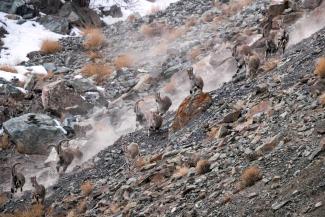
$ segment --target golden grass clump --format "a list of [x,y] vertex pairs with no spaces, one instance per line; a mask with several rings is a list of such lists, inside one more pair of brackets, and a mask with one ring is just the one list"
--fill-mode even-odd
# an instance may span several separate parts
[[140,31],[144,36],[148,37],[152,37],[161,35],[162,33],[166,31],[167,28],[165,23],[163,22],[153,22],[155,23],[147,24],[143,24],[140,29]]
[[201,52],[201,48],[197,47],[196,47],[192,49],[187,53],[187,57],[189,61],[190,60],[192,61],[197,60],[202,51]]
[[52,40],[47,39],[42,42],[41,49],[40,48],[41,53],[46,54],[52,54],[58,52],[61,48],[61,46],[58,41]]
[[105,38],[105,37],[101,29],[98,28],[88,27],[84,29],[83,28],[82,32],[85,37],[85,39],[83,45],[86,49],[99,49],[104,44]]
[[17,73],[17,71],[13,66],[7,65],[0,65],[0,70],[3,71],[13,73]]
[[277,66],[279,62],[279,60],[275,59],[271,59],[266,62],[265,63],[261,68],[262,68],[264,72],[268,72],[272,70],[277,67]]
[[116,69],[120,69],[126,67],[131,67],[134,62],[132,56],[128,54],[122,54],[115,58],[114,63],[114,65]]
[[207,160],[199,160],[196,165],[196,170],[197,174],[202,175],[200,174],[204,174],[210,171],[210,162]]
[[175,175],[173,176],[178,178],[187,176],[188,172],[189,172],[189,168],[185,166],[181,167],[179,167],[174,174]]
[[323,106],[325,106],[325,92],[323,93],[319,96],[319,103]]
[[18,211],[13,214],[1,214],[0,216],[3,217],[43,217],[44,215],[44,206],[40,204],[36,204],[23,211]]
[[243,171],[240,179],[241,179],[241,188],[243,188],[248,187],[253,185],[259,180],[262,178],[261,171],[257,166],[252,166],[247,168]]
[[94,185],[89,181],[85,181],[80,187],[81,190],[85,196],[89,196],[92,191],[93,191],[94,187]]
[[110,76],[113,71],[112,67],[109,66],[105,64],[100,64],[90,63],[92,64],[87,64],[81,69],[81,73],[83,76],[90,77],[94,77],[95,80],[97,84],[99,84],[101,83]]
[[315,67],[314,74],[320,77],[321,78],[325,78],[325,57],[321,57],[317,62]]

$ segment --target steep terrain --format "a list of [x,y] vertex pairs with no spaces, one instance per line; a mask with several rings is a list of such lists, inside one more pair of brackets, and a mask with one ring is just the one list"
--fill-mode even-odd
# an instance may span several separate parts
[[[324,3],[312,12],[301,10],[300,0],[297,5],[299,9],[271,10],[268,1],[261,0],[225,5],[209,1],[182,0],[155,14],[114,24],[103,28],[106,42],[97,52],[98,58],[90,58],[87,50],[83,47],[84,38],[74,37],[60,39],[61,51],[47,56],[39,52],[32,52],[27,56],[31,59],[23,64],[29,66],[42,65],[54,72],[48,77],[37,78],[32,91],[18,97],[11,95],[12,100],[1,99],[5,102],[2,122],[5,131],[2,135],[2,145],[10,133],[9,120],[29,112],[44,113],[57,120],[41,137],[50,141],[51,132],[63,126],[74,126],[65,123],[76,117],[75,135],[66,134],[72,138],[69,145],[78,146],[84,154],[84,160],[73,164],[64,175],[57,175],[53,162],[43,164],[47,156],[37,155],[22,155],[10,150],[0,150],[3,172],[0,188],[4,191],[0,199],[0,212],[7,213],[28,209],[31,203],[31,186],[27,184],[26,190],[9,200],[10,171],[5,168],[17,161],[25,163],[22,169],[29,177],[35,174],[48,189],[43,211],[46,216],[323,216],[325,212],[325,154],[325,123],[324,102],[318,96],[325,91],[324,79],[314,74],[315,64],[318,58],[325,56],[325,27],[288,48],[283,55],[279,52],[268,59],[264,58],[265,43],[260,31],[266,9],[277,14],[274,25],[280,20],[292,36],[297,30],[294,22],[301,17],[303,12],[313,15],[324,12]],[[164,123],[160,130],[148,136],[146,128],[136,129],[133,107],[136,100],[144,98],[150,110],[155,108],[153,94],[158,91],[170,96],[173,102],[172,108],[164,117]],[[244,70],[237,70],[237,63],[231,53],[233,46],[239,42],[250,46],[261,59],[261,69],[255,77],[247,77]],[[117,68],[111,76],[97,82],[90,79],[80,80],[83,65],[104,63]],[[190,65],[194,66],[195,72],[203,77],[205,84],[204,93],[189,97],[189,83],[185,70]],[[126,157],[125,146],[134,142],[140,145],[140,156],[133,160]],[[17,148],[35,146],[12,136],[11,140]],[[128,63],[119,69],[116,60],[119,55],[127,56]],[[51,153],[47,161],[53,161],[57,155]],[[51,109],[44,110],[44,97],[48,100],[46,105]],[[78,100],[79,95],[87,99],[87,103]],[[12,83],[4,81],[1,87]],[[60,88],[54,89],[59,82]]]

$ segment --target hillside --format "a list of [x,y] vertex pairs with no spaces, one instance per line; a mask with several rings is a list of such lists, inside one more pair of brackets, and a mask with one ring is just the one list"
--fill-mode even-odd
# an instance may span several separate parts
[[[20,64],[0,68],[0,159],[1,163],[0,190],[0,216],[44,216],[278,216],[323,216],[325,212],[325,154],[325,109],[325,26],[322,21],[325,15],[325,3],[321,1],[220,1],[179,0],[162,10],[153,5],[149,15],[140,14],[123,15],[120,21],[110,25],[82,28],[76,36],[60,35],[43,29],[39,20],[33,21],[27,20],[23,30],[29,27],[58,39],[52,51],[31,51]],[[56,163],[59,159],[55,151],[47,148],[65,138],[69,139],[62,149],[76,148],[82,152],[82,158],[74,160],[65,173],[56,171]],[[154,98],[156,92],[171,98],[172,104],[166,114],[162,115],[163,123],[159,130],[147,134],[151,111],[158,109]],[[11,166],[18,162],[22,164],[16,167],[27,177],[24,191],[11,195]],[[40,206],[34,204],[30,179],[33,175],[46,189],[45,203]],[[187,73],[190,66],[194,68],[195,75],[202,77],[204,83],[203,92],[190,94],[191,85]],[[269,37],[277,46],[282,42],[278,37],[284,29],[288,33],[289,39],[283,54],[278,46],[276,51],[265,56]],[[147,125],[137,127],[134,106],[138,100],[143,100],[140,109],[144,110]],[[16,23],[2,13],[3,27],[11,36],[12,28],[21,28]],[[1,57],[1,63],[14,59],[10,56],[15,46],[9,46],[5,36],[3,52],[8,54],[6,58]],[[138,144],[140,152],[133,160],[126,148],[133,143]],[[255,66],[248,57],[258,57],[259,63],[256,72],[249,70]],[[100,17],[106,24],[114,19]],[[36,43],[25,50],[35,48]],[[94,8],[97,13],[104,9]],[[9,67],[17,72],[8,72]],[[70,33],[78,31],[73,27]]]

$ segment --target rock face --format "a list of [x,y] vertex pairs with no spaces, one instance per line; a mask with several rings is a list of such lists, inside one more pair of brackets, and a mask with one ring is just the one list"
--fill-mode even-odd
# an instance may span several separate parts
[[16,118],[13,118],[3,123],[4,132],[9,136],[10,140],[14,142],[19,153],[28,154],[47,154],[47,147],[50,143],[54,143],[64,138],[64,132],[60,128],[55,120],[48,116],[44,114],[39,114],[29,113]]
[[212,103],[212,100],[211,96],[207,93],[203,93],[193,96],[189,96],[182,102],[177,111],[176,114],[175,118],[172,125],[172,130],[176,131],[182,128],[186,125],[193,119],[208,109]]
[[302,2],[303,8],[310,9],[314,9],[320,5],[322,1],[323,0],[303,0]]
[[49,84],[43,87],[42,94],[42,102],[44,109],[53,112],[57,115],[60,116],[64,115],[68,113],[73,114],[87,114],[88,111],[96,105],[104,105],[105,103],[101,93],[98,92],[95,86],[90,83],[87,79],[80,79],[71,81],[65,80],[60,80]]
[[48,15],[44,16],[39,19],[38,18],[38,22],[42,24],[43,26],[51,31],[61,34],[68,34],[69,32],[69,23],[67,19],[65,18],[59,17],[57,16]]

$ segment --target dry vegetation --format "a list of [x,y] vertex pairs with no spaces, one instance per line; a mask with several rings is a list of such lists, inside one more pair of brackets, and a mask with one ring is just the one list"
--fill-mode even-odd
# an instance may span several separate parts
[[192,27],[196,25],[197,25],[198,22],[197,21],[198,18],[194,17],[191,17],[186,20],[185,25],[187,28]]
[[105,64],[98,64],[93,63],[85,65],[81,70],[81,74],[84,76],[89,77],[94,77],[95,80],[97,84],[99,84],[101,83],[110,76],[113,71],[112,67],[109,66]]
[[188,172],[189,172],[189,168],[187,167],[182,167],[178,168],[174,174],[174,177],[179,178],[179,177],[183,177],[187,176]]
[[6,195],[2,193],[1,195],[0,193],[0,206],[1,206],[6,203],[8,199]]
[[186,27],[181,27],[177,28],[173,28],[169,30],[166,34],[164,38],[169,42],[171,42],[177,39],[182,36],[182,35],[186,33]]
[[187,54],[187,56],[188,60],[193,61],[197,60],[200,54],[202,53],[201,48],[197,47],[195,47],[191,49]]
[[140,29],[140,31],[144,36],[148,37],[152,37],[161,35],[162,33],[166,31],[167,27],[167,25],[163,22],[153,22],[155,23],[147,24],[143,24]]
[[322,93],[320,97],[319,98],[319,103],[323,106],[325,106],[325,93]]
[[317,62],[315,67],[314,74],[320,77],[321,78],[325,78],[325,57],[321,57]]
[[121,54],[123,55],[119,55],[114,61],[114,64],[115,68],[119,70],[120,69],[126,67],[131,67],[133,63],[134,63],[133,58],[131,55],[127,54]]
[[93,190],[94,189],[94,185],[89,181],[85,181],[80,187],[81,190],[85,196],[89,196]]
[[40,51],[42,52],[40,53],[47,54],[52,54],[58,52],[61,48],[61,46],[58,41],[50,40],[44,40],[42,43]]
[[199,160],[196,165],[196,170],[197,174],[202,175],[200,174],[204,174],[210,171],[210,162],[207,160]]
[[43,205],[39,204],[36,204],[34,205],[28,209],[27,209],[24,211],[20,211],[16,212],[13,214],[4,214],[0,215],[2,217],[43,217],[44,215],[44,209]]
[[215,6],[222,9],[223,13],[228,17],[233,15],[237,13],[243,9],[243,8],[252,3],[253,0],[233,0],[228,4],[215,3]]
[[4,150],[10,148],[10,142],[8,134],[4,133],[0,138],[1,139],[0,142],[0,148],[2,148]]
[[241,179],[240,187],[243,188],[248,187],[253,185],[259,180],[262,178],[261,171],[257,166],[252,166],[247,168],[242,172]]
[[261,67],[264,72],[268,72],[272,70],[277,67],[277,66],[279,62],[279,60],[275,59],[271,59],[269,60]]
[[7,65],[0,65],[0,70],[3,71],[9,72],[12,73],[17,73],[17,71],[13,66]]
[[88,27],[84,29],[83,28],[82,32],[85,37],[84,43],[83,44],[86,49],[92,49],[92,50],[101,48],[104,43],[105,39],[105,37],[101,29],[98,28]]
[[90,59],[90,60],[94,62],[95,61],[98,59],[101,59],[102,57],[102,56],[99,52],[93,51],[89,51],[86,53],[87,55]]
[[53,72],[51,71],[50,71],[45,75],[39,75],[37,76],[38,80],[42,81],[46,81],[50,80],[55,76]]

